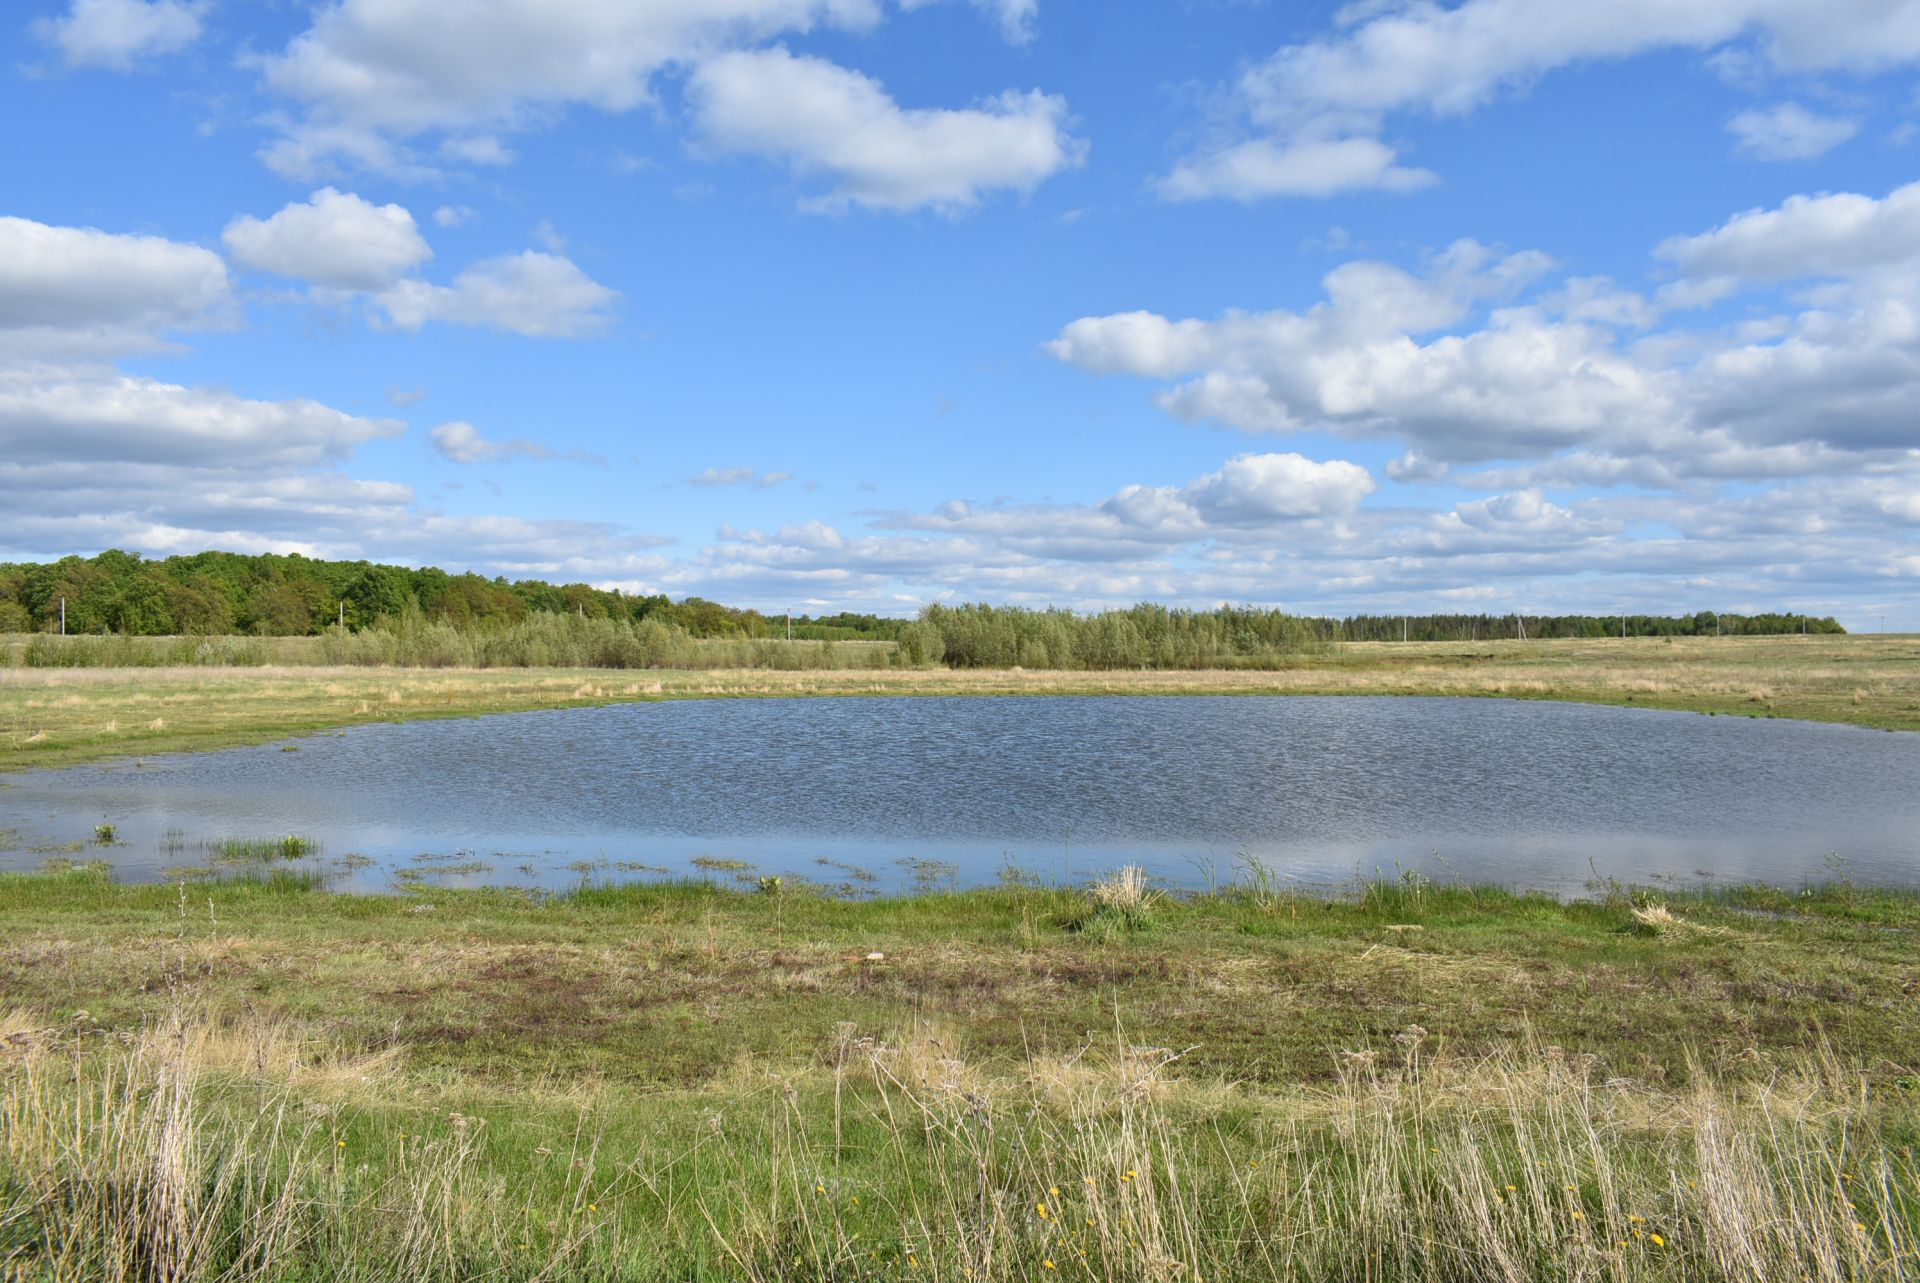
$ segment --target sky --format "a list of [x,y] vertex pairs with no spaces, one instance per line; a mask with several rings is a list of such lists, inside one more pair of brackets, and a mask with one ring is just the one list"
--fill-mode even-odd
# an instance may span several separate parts
[[1237,0],[23,0],[1,15],[0,318],[0,560],[123,549],[157,556],[215,548],[378,560],[710,598],[769,611],[910,613],[935,600],[1071,606],[1261,604],[1317,613],[1813,611],[1863,630],[1920,626],[1920,0],[1358,0],[1350,4]]

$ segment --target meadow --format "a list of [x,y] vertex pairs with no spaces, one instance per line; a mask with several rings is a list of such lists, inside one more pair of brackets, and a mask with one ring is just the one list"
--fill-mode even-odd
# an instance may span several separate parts
[[[359,723],[484,714],[646,699],[795,696],[1062,694],[1310,694],[1433,695],[1565,700],[1743,716],[1802,718],[1894,730],[1920,730],[1920,636],[1790,636],[1336,644],[1264,669],[1106,671],[907,667],[864,656],[892,645],[834,643],[836,661],[858,655],[860,667],[727,667],[725,649],[701,652],[713,665],[663,669],[409,667],[325,664],[324,638],[202,640],[195,645],[258,647],[262,662],[65,667],[0,664],[0,770],[249,743]],[[188,639],[112,638],[111,646],[162,648]],[[795,650],[827,651],[824,643],[794,642]],[[769,643],[699,643],[716,648]],[[27,639],[6,642],[16,657]]]
[[1920,1270],[1919,896],[1849,886],[1649,893],[1609,886],[1574,904],[1405,878],[1322,899],[1295,895],[1256,875],[1201,895],[1169,897],[1124,876],[1085,889],[1029,885],[853,902],[782,885],[586,885],[559,897],[423,888],[401,896],[339,896],[269,861],[254,876],[186,887],[119,885],[89,866],[0,878],[0,1270],[20,1279],[1011,1279],[1892,1280]]

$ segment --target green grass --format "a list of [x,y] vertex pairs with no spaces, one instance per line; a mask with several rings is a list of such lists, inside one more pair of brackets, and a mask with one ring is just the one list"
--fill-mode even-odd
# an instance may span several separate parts
[[60,1018],[81,1007],[113,1026],[137,1026],[159,1013],[179,951],[211,963],[187,984],[196,1003],[318,1020],[350,1043],[403,1042],[412,1065],[515,1081],[588,1071],[659,1089],[696,1087],[744,1056],[779,1058],[820,1044],[842,1020],[868,1027],[936,1015],[988,1058],[1067,1046],[1118,1021],[1148,1043],[1196,1047],[1185,1068],[1238,1081],[1301,1083],[1328,1079],[1336,1051],[1418,1022],[1451,1054],[1483,1056],[1527,1037],[1592,1051],[1618,1072],[1677,1081],[1695,1055],[1718,1059],[1824,1044],[1851,1059],[1905,1073],[1919,1043],[1920,896],[1837,885],[1795,892],[1755,888],[1659,895],[1679,924],[1652,936],[1635,925],[1648,893],[1570,902],[1485,888],[1388,881],[1342,898],[1263,897],[1241,890],[1189,897],[1157,896],[1133,918],[1076,889],[1015,887],[854,901],[795,891],[732,890],[706,882],[589,886],[562,896],[424,886],[399,897],[327,894],[305,871],[180,887],[126,885],[87,865],[55,875],[0,875],[0,984],[11,1001]]
[[585,886],[565,896],[436,889],[388,897],[332,894],[284,868],[192,886],[135,886],[80,867],[0,879],[0,1081],[0,1257],[19,1278],[335,1279],[1203,1279],[1892,1279],[1919,1267],[1920,1007],[1920,895],[1848,886],[1671,893],[1614,889],[1577,903],[1406,878],[1320,899],[1250,882],[1210,895],[1020,886],[858,901],[696,882]]

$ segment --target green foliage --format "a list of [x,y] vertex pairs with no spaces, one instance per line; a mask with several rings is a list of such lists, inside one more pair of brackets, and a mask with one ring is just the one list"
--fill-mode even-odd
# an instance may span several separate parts
[[[928,607],[913,621],[853,613],[772,617],[695,597],[637,596],[577,583],[562,585],[369,563],[213,551],[153,561],[114,549],[89,559],[71,555],[52,563],[0,564],[0,632],[56,632],[65,602],[67,633],[82,636],[327,636],[333,662],[481,666],[846,668],[877,665],[1088,670],[1286,667],[1339,641],[1447,641],[1517,637],[1685,636],[1844,632],[1834,620],[1786,613],[1655,616],[1360,615],[1343,619],[1311,618],[1272,609],[1226,606],[1202,612],[1147,604],[1090,614],[974,604]],[[161,651],[29,646],[26,663],[40,666],[260,664],[266,654],[187,643]],[[896,642],[878,654],[837,649],[847,642]],[[727,642],[719,652],[695,643]]]
[[924,609],[916,628],[902,635],[901,646],[920,645],[926,662],[943,661],[952,668],[1023,668],[1105,670],[1146,668],[1169,669],[1260,667],[1326,649],[1311,620],[1276,610],[1228,607],[1202,612],[1146,604],[1084,616],[1064,609],[1035,610],[970,603],[959,607],[936,605]]

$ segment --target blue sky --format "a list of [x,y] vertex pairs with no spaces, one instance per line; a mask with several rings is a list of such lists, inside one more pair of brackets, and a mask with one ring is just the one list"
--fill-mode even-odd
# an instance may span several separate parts
[[430,1],[44,0],[10,7],[0,102],[7,130],[0,229],[0,558],[124,547],[155,555],[217,547],[381,559],[694,595],[775,610],[910,612],[935,599],[1073,605],[1253,602],[1313,611],[1810,609],[1861,627],[1920,625],[1920,0],[1773,0],[1099,4],[1047,0],[487,0],[458,15]]

